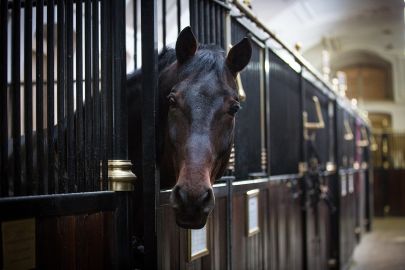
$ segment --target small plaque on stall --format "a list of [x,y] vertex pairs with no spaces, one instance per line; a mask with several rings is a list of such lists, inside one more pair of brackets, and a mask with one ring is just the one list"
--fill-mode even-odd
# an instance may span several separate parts
[[35,253],[36,255],[35,246],[35,219],[25,219],[23,220],[19,220],[4,222],[1,223],[2,235],[3,261],[2,269],[35,269]]
[[354,179],[353,174],[349,174],[351,175],[348,175],[348,190],[349,194],[353,193],[354,191]]
[[347,192],[347,176],[345,175],[341,175],[341,195],[342,197],[346,196]]
[[192,261],[196,259],[200,258],[208,254],[209,254],[208,245],[208,221],[207,223],[202,229],[194,230],[188,230],[188,261]]
[[259,191],[258,189],[254,189],[247,192],[247,222],[246,226],[247,228],[247,236],[251,236],[259,232],[260,231],[259,224]]

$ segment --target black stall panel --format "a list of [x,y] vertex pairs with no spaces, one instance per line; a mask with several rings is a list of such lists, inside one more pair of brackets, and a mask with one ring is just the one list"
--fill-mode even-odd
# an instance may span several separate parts
[[[197,38],[200,43],[209,44],[215,44],[219,45],[223,48],[227,47],[226,46],[225,29],[225,16],[229,9],[229,8],[224,2],[226,1],[197,0],[189,1],[190,5],[190,23],[193,31]],[[178,4],[178,8],[181,9],[181,6],[179,5],[180,1],[177,0]],[[166,3],[166,0],[162,1]]]
[[[330,120],[328,111],[330,100],[328,96],[324,94],[311,82],[307,80],[304,80],[303,86],[305,94],[304,110],[307,115],[307,119],[308,123],[318,123],[323,122],[324,126],[318,129],[307,129],[306,135],[306,139],[308,146],[308,155],[307,155],[309,159],[314,158],[318,159],[318,164],[323,168],[325,168],[325,165],[330,159],[331,154],[330,139],[331,141],[329,125],[330,127]],[[321,110],[321,114],[322,118],[318,117],[317,108],[317,101]]]
[[[252,41],[252,56],[249,64],[241,73],[241,84],[239,88],[243,87],[247,98],[241,102],[242,108],[238,114],[236,120],[235,145],[235,153],[236,161],[235,174],[237,179],[247,179],[251,173],[262,172],[261,161],[261,153],[264,146],[263,139],[264,141],[264,109],[262,104],[263,100],[263,50],[256,42]],[[247,30],[236,21],[232,20],[232,44],[236,43],[247,36]]]
[[298,164],[300,161],[300,155],[301,125],[300,121],[301,117],[300,94],[300,75],[296,72],[287,64],[273,52],[269,50],[269,87],[270,125],[271,134],[269,146],[271,150],[270,165],[270,170],[272,175],[278,175],[296,173],[298,172]]

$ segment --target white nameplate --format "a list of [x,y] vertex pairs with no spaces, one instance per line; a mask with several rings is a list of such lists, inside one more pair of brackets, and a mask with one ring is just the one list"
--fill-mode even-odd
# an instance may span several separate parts
[[256,189],[255,190],[251,190],[247,192],[247,236],[251,236],[259,232],[260,231],[259,224],[259,191],[260,190]]
[[354,178],[353,174],[349,174],[351,175],[348,175],[348,190],[349,194],[353,193],[354,191]]
[[341,175],[341,196],[343,197],[347,195],[347,175]]
[[207,227],[208,221],[207,223],[202,229],[194,230],[189,230],[188,233],[188,247],[189,245],[188,253],[188,257],[189,261],[191,261],[206,255],[209,253],[208,246],[208,231]]

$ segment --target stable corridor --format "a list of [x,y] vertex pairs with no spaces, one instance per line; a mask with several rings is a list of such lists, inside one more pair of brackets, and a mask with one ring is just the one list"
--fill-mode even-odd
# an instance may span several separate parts
[[375,218],[374,223],[374,227],[372,232],[364,236],[360,244],[355,251],[353,260],[351,270],[405,270],[405,218]]

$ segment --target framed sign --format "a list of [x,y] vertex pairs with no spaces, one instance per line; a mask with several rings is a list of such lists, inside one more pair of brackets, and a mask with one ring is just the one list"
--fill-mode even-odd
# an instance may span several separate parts
[[207,223],[202,229],[192,230],[188,230],[188,255],[187,253],[188,261],[190,262],[194,260],[202,257],[208,254],[209,254],[208,245],[208,221]]
[[343,174],[345,175],[341,175],[341,195],[342,197],[346,196],[347,192],[347,175]]
[[3,222],[1,223],[3,256],[3,265],[0,265],[1,269],[34,269],[36,266],[36,241],[35,237],[36,231],[36,223],[34,218],[26,219]]
[[349,174],[348,177],[348,193],[350,194],[354,192],[354,178],[353,174]]
[[260,231],[259,222],[259,189],[255,189],[247,192],[246,207],[247,211],[246,218],[247,225],[246,223],[247,232],[247,236],[251,236],[258,233]]

